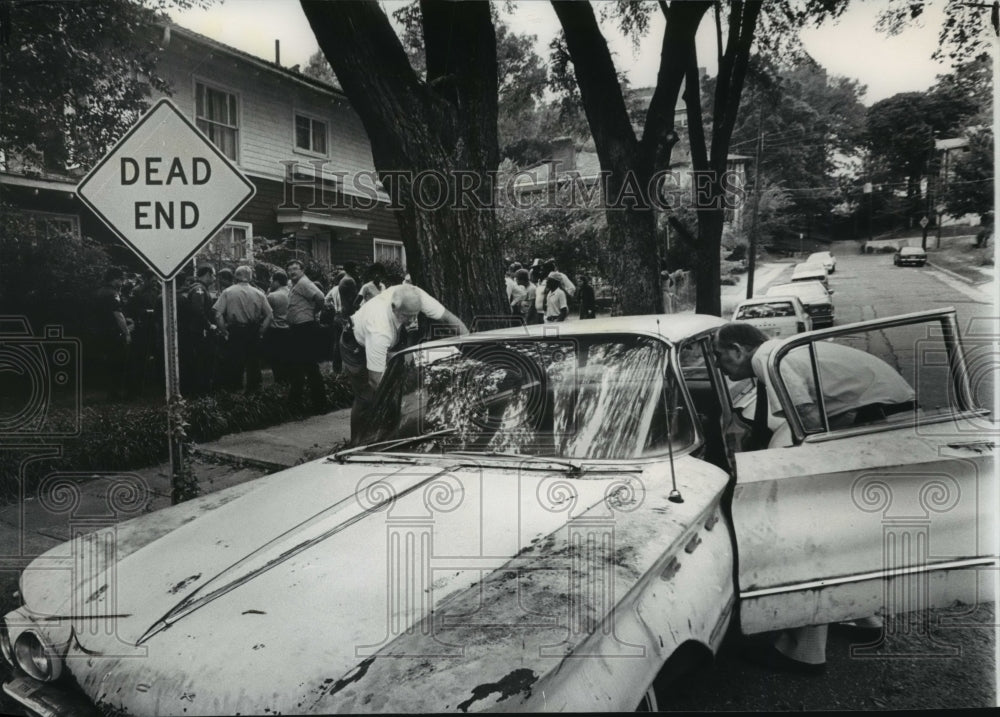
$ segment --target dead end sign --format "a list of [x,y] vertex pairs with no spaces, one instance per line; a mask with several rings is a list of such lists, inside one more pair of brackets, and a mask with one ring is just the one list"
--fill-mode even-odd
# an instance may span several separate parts
[[163,279],[171,279],[217,231],[253,197],[256,188],[226,156],[189,121],[170,100],[163,98],[154,105],[80,182],[77,192],[86,205]]

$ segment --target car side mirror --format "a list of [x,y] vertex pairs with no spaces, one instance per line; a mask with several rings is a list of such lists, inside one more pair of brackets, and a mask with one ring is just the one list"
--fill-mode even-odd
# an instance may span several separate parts
[[829,289],[828,292],[831,295],[835,293],[836,292],[832,289]]

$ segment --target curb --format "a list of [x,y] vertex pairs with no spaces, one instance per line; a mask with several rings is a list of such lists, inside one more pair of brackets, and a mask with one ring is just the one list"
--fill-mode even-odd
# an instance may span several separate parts
[[927,261],[927,265],[950,276],[955,279],[959,280],[973,287],[977,287],[981,284],[991,283],[988,279],[978,283],[960,274],[931,261]]
[[250,467],[266,470],[272,473],[287,469],[293,466],[262,459],[232,454],[226,451],[200,446],[196,446],[193,450],[193,454],[226,464],[237,468]]

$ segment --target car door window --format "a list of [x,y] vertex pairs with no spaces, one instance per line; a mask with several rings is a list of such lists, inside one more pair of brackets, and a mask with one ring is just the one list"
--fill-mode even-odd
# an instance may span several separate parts
[[915,420],[935,420],[974,408],[965,376],[953,369],[945,334],[949,329],[937,319],[894,325],[877,325],[794,347],[775,357],[780,405],[771,407],[772,413],[784,417],[790,409],[794,415],[792,419],[804,435],[866,427],[880,429]]

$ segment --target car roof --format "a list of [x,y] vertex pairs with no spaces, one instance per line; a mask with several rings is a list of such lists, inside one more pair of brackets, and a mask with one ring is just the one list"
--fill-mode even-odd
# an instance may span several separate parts
[[826,274],[825,266],[819,263],[800,263],[795,266],[793,270],[793,274],[819,273]]
[[765,295],[770,296],[773,290],[775,296],[783,294],[793,294],[801,296],[803,294],[828,296],[828,293],[820,281],[813,280],[781,284],[770,287]]
[[811,259],[815,257],[831,257],[832,255],[830,251],[819,251],[811,253],[807,259]]
[[458,338],[454,337],[421,344],[424,348],[456,343],[475,342],[492,339],[531,338],[562,338],[578,336],[595,336],[627,333],[657,335],[675,344],[693,335],[722,326],[728,321],[715,316],[690,313],[609,317],[551,323],[475,332]]
[[920,247],[907,246],[899,248],[900,253],[915,254],[922,254],[926,251]]

